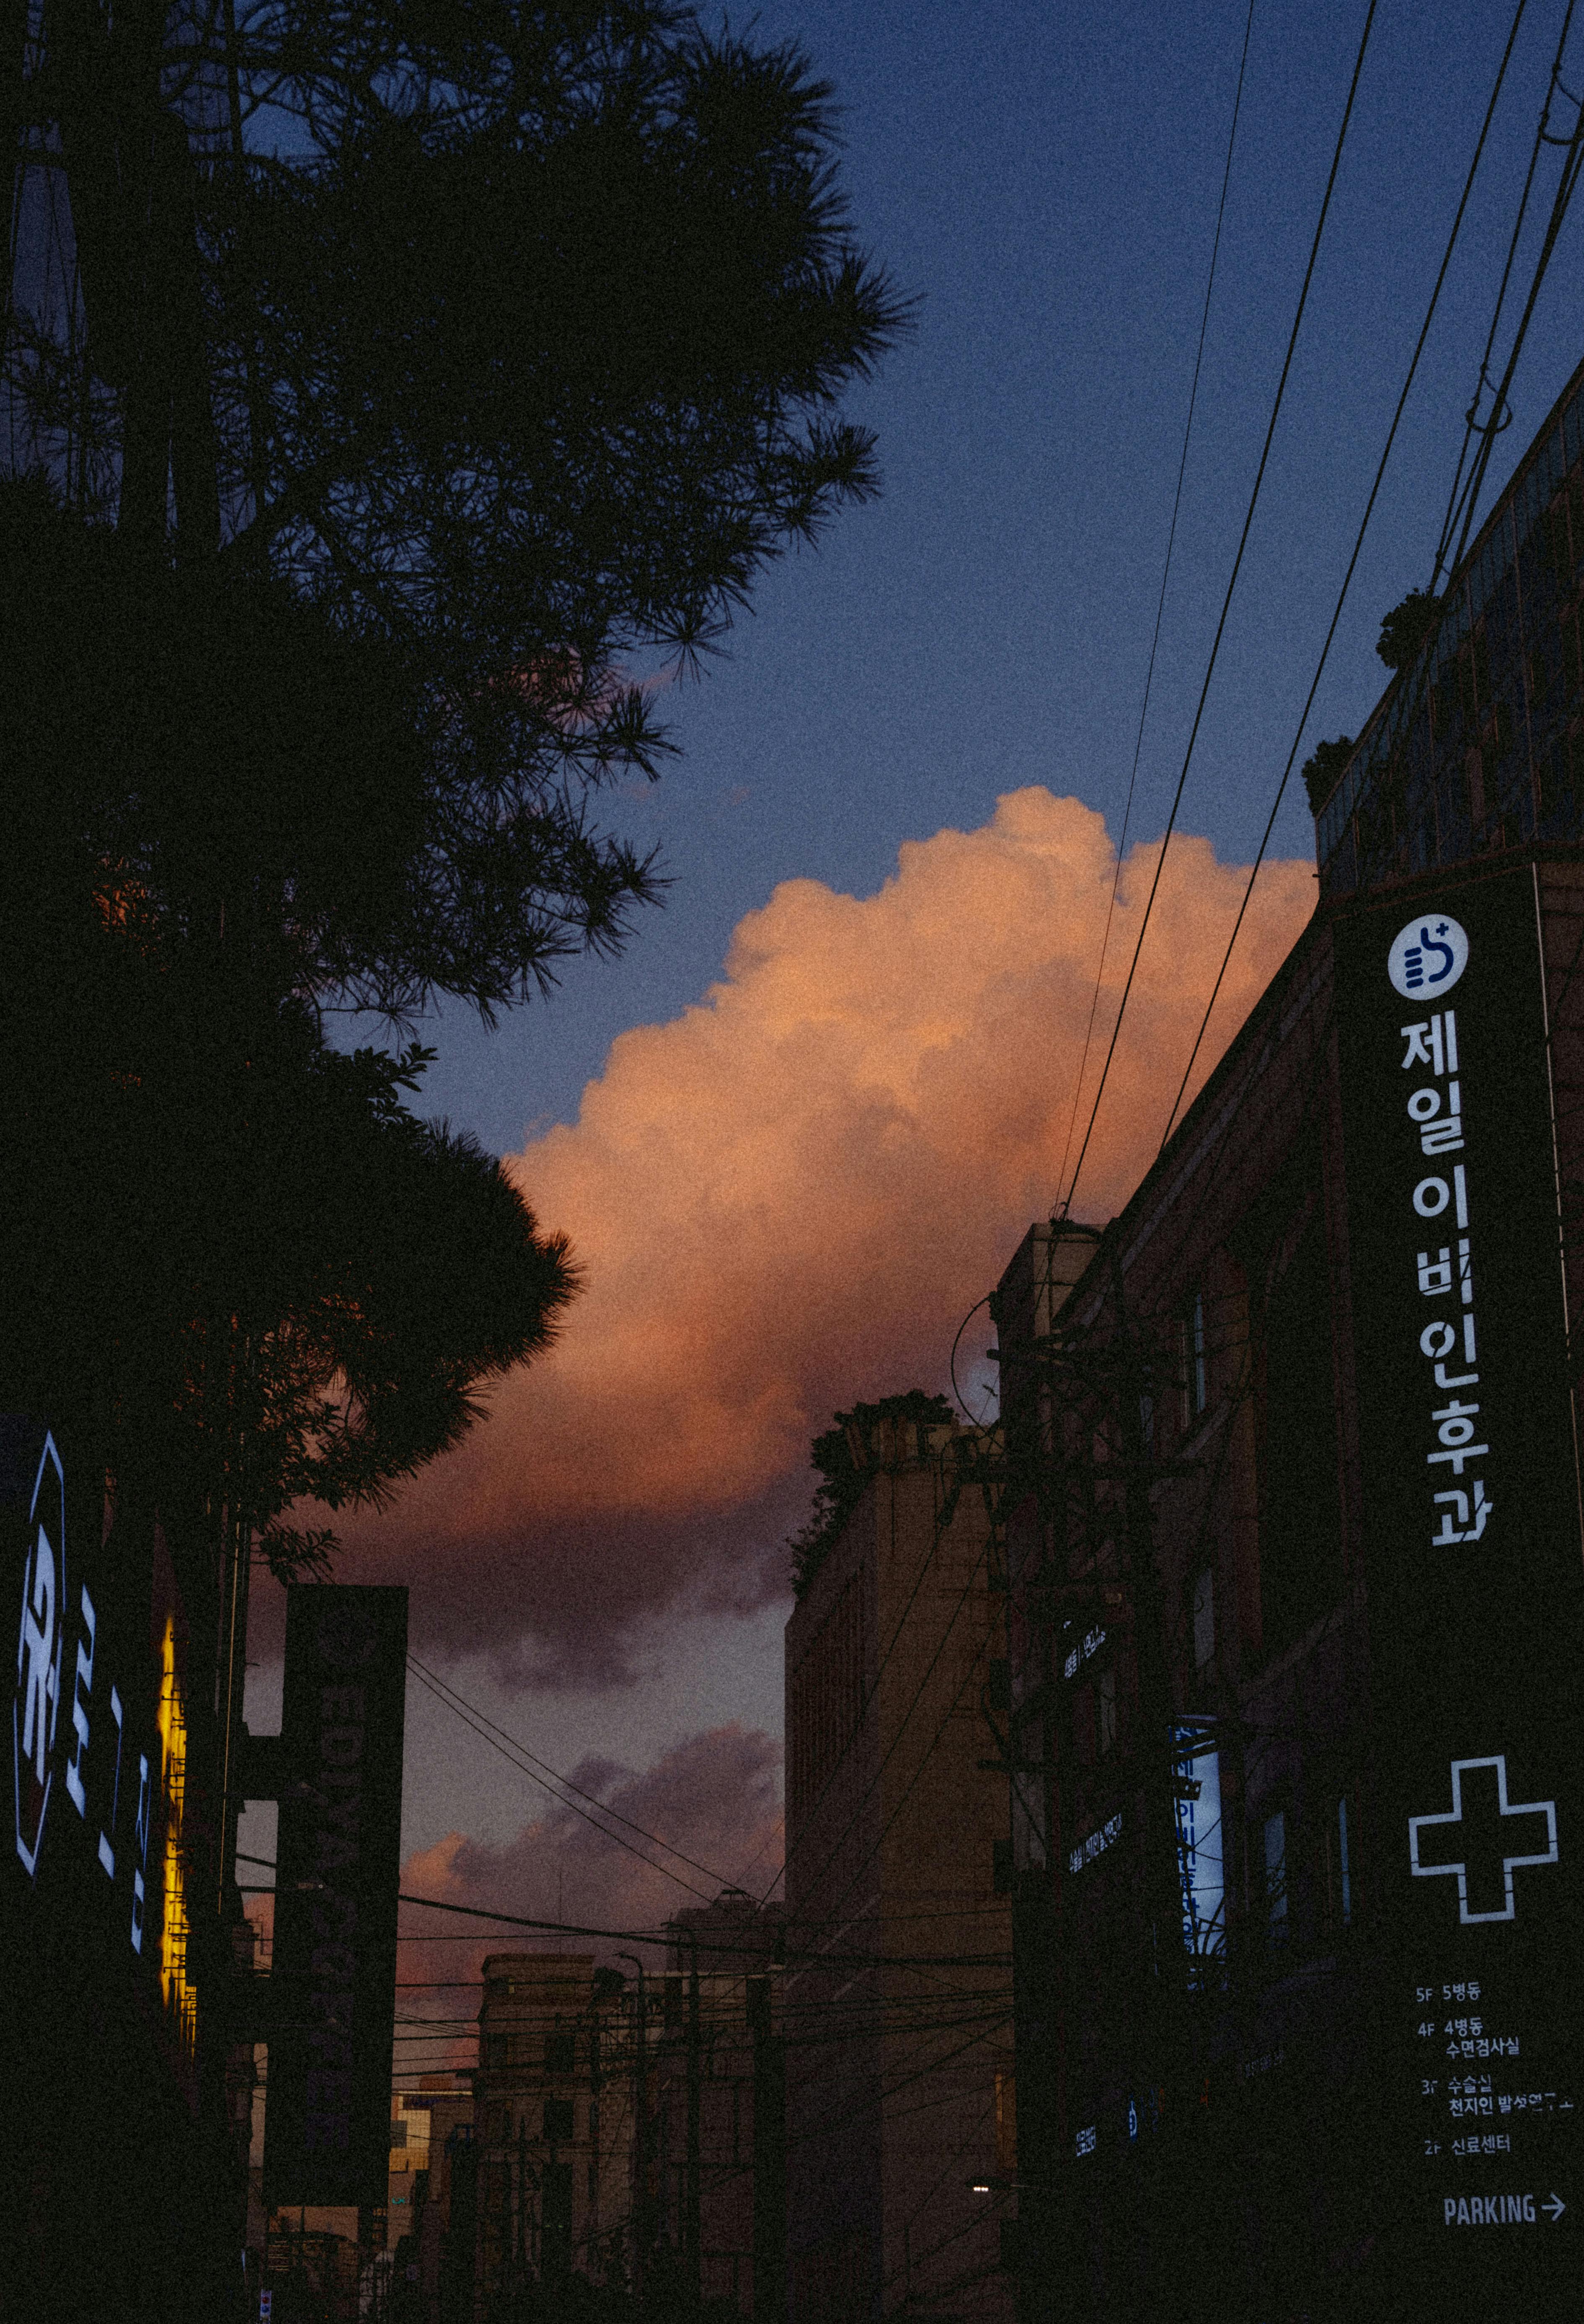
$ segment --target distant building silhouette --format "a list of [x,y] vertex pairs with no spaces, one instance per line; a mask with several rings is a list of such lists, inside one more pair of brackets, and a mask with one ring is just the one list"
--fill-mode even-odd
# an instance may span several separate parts
[[516,1953],[486,1957],[473,2117],[476,2201],[475,2296],[484,2309],[530,2284],[554,2285],[576,2272],[596,2282],[622,2279],[629,2248],[632,2139],[631,2017],[619,1981],[599,1973],[590,1954]]

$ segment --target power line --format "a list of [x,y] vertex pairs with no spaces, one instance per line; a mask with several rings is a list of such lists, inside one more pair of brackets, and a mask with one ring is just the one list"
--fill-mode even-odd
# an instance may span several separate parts
[[[1561,32],[1483,353],[1474,400],[1469,408],[1445,517],[1438,541],[1430,586],[1432,593],[1450,557],[1452,534],[1458,527],[1460,511],[1466,516],[1461,533],[1464,541],[1488,461],[1488,448],[1511,418],[1510,405],[1504,420],[1505,392],[1498,392],[1488,420],[1481,424],[1477,419],[1480,394],[1489,383],[1488,369],[1543,147],[1549,142],[1548,126],[1552,100],[1561,84],[1561,69],[1576,0],[1569,0]],[[1462,472],[1476,435],[1483,438],[1483,456],[1477,459],[1465,485]]]
[[1070,1208],[1092,1135],[1157,893],[1230,607],[1263,483],[1343,152],[1378,0],[1370,0],[1283,366],[1258,466],[1160,851],[1089,1120],[1063,1209]]
[[[577,1799],[592,1800],[591,1796],[550,1769],[545,1774],[537,1773],[535,1766],[522,1764],[524,1758],[533,1760],[534,1755],[456,1693],[410,1655],[408,1660],[421,1684],[493,1749],[557,1800],[557,1803],[570,1810],[606,1838],[705,1903],[714,1901],[711,1896],[667,1866],[658,1862],[619,1833],[609,1830],[575,1799],[563,1796],[553,1788],[557,1784],[577,1794]],[[591,1803],[656,1844],[723,1887],[731,1885],[651,1833],[647,1832],[614,1810],[606,1809],[601,1802]]]
[[1404,379],[1312,678],[1226,949],[1163,1135],[1160,1151],[1167,1142],[1219,995],[1269,841],[1336,633],[1396,436],[1448,272],[1527,2],[1519,0],[1422,326]]
[[1126,800],[1090,1012],[1074,1089],[1066,1139],[1056,1180],[1058,1193],[1065,1176],[1101,993],[1129,825],[1185,475],[1239,115],[1256,0],[1249,0],[1228,145],[1165,558]]
[[453,1703],[461,1706],[513,1749],[517,1750],[544,1776],[667,1852],[723,1886],[731,1886],[719,1872],[689,1857],[674,1845],[585,1791],[568,1777],[553,1769],[519,1738],[511,1735],[410,1653],[408,1663],[433,1687],[437,1687]]
[[[1008,2009],[941,2056],[930,2059],[888,2085],[882,2082],[871,2092],[865,2092],[861,2102],[862,2110],[879,2109],[890,2098],[926,2076],[939,2071],[970,2050],[987,2042],[992,2033],[1013,2022],[1013,2013]],[[814,2121],[787,2131],[785,2144],[788,2149],[829,2134],[831,2130],[850,2122],[852,2110],[844,2108],[841,2113],[818,2116]],[[743,2165],[722,2174],[722,2181],[746,2175],[752,2165]],[[923,2111],[923,2107],[903,2111]]]
[[[1582,106],[1566,152],[1545,235],[1498,392],[1497,409],[1506,402],[1544,278],[1566,218],[1584,157],[1584,109]],[[1469,539],[1476,506],[1495,445],[1495,429],[1486,434],[1476,461],[1453,568],[1460,565]]]
[[[534,1932],[577,1935],[627,1943],[664,1944],[674,1941],[669,1930],[645,1931],[574,1923],[511,1914],[497,1908],[483,1908],[400,1892],[397,1902]],[[898,1968],[950,1966],[992,1967],[1002,1965],[1004,1955],[976,1954],[911,1956],[819,1952],[797,1956],[824,1961],[847,1960],[858,1966]],[[726,1953],[741,1960],[743,1950],[741,1941],[715,1942],[698,1938],[695,1948],[701,1952]],[[428,1943],[447,1940],[401,1932],[401,1941]],[[476,1942],[478,1939],[457,1932],[450,1941]],[[690,1932],[686,1940],[690,1949],[696,1942]],[[776,1964],[767,1956],[766,1969]]]

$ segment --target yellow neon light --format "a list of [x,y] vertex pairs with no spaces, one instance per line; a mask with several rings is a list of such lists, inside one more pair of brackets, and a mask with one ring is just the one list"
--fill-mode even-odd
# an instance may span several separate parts
[[190,1925],[186,1908],[182,1831],[187,1736],[185,1708],[177,1672],[174,1618],[167,1619],[163,1641],[161,1687],[157,1723],[161,1743],[162,1779],[166,1807],[166,1828],[163,1860],[163,1921],[161,1941],[161,1979],[165,2008],[175,2023],[184,2047],[191,2052],[196,2037],[197,1994],[188,1976],[188,1950]]

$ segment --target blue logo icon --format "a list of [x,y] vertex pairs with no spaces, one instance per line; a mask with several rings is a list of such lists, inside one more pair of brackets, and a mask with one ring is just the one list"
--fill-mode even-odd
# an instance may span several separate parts
[[1466,932],[1454,918],[1430,912],[1413,920],[1399,932],[1388,953],[1388,973],[1395,990],[1406,1000],[1432,1000],[1450,990],[1460,977],[1468,963],[1469,945]]
[[53,1775],[53,1753],[60,1697],[66,1613],[64,1471],[51,1434],[46,1434],[30,1509],[31,1538],[24,1564],[14,1708],[14,1774],[16,1851],[30,1877],[35,1876]]

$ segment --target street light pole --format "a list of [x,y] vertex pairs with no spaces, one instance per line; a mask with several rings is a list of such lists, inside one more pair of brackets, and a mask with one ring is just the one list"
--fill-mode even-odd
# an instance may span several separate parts
[[645,1969],[641,1960],[629,1952],[621,1952],[615,1958],[632,1962],[637,1978],[636,2038],[634,2055],[634,2122],[636,2157],[633,2216],[634,2234],[633,2277],[635,2295],[641,2303],[647,2285],[649,2268],[649,2144],[647,2058],[647,2022]]
[[684,2243],[686,2287],[691,2314],[696,2317],[702,2303],[701,2206],[701,2052],[700,1991],[696,1931],[692,1931],[687,1996],[686,2072],[686,2204],[684,2224]]

